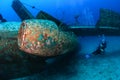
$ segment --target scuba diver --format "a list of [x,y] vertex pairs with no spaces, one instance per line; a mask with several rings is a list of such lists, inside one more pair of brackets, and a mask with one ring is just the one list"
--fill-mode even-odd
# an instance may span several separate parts
[[95,51],[93,52],[91,53],[93,54],[86,54],[85,57],[86,58],[88,59],[89,58],[93,55],[100,55],[105,53],[105,50],[107,46],[106,40],[104,34],[102,35],[102,39],[99,45]]
[[104,34],[103,33],[101,42],[98,47],[92,54],[96,55],[100,54],[104,54],[105,52],[105,48],[106,50],[107,45]]

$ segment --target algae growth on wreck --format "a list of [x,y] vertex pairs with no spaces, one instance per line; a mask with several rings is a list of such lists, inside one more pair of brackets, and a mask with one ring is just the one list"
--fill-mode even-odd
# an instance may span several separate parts
[[87,0],[31,0],[1,0],[0,3],[0,80],[58,80],[119,80],[120,69],[119,65],[120,55],[120,42],[119,44],[120,38],[120,12],[119,8],[120,2],[119,0],[91,0],[93,1]]

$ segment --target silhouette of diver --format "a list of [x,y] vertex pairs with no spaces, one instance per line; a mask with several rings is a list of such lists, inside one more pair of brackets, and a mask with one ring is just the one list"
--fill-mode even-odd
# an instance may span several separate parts
[[107,45],[104,34],[102,36],[102,40],[98,47],[92,54],[96,55],[100,54],[104,54],[105,52],[105,48],[106,50]]

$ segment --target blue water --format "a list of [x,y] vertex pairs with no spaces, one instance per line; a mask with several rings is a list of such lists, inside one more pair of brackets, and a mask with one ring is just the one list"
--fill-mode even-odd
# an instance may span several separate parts
[[[79,35],[78,38],[79,43],[80,47],[79,51],[75,54],[60,58],[52,58],[45,61],[49,64],[45,65],[45,69],[41,71],[39,71],[39,64],[35,64],[31,66],[26,66],[26,64],[18,65],[14,64],[9,68],[13,68],[14,66],[18,66],[15,68],[18,68],[27,72],[27,71],[31,73],[30,75],[24,75],[24,74],[20,77],[14,77],[17,78],[12,80],[30,80],[28,79],[35,80],[120,80],[119,73],[120,75],[120,36],[109,36],[105,35],[107,43],[106,53],[103,55],[91,56],[91,53],[96,50],[100,42],[100,37],[98,36],[83,36]],[[116,12],[120,13],[120,0],[20,0],[27,9],[31,12],[34,17],[36,17],[36,16],[40,10],[42,10],[48,13],[63,22],[71,26],[78,25],[76,26],[87,25],[95,25],[97,21],[99,18],[99,12],[100,8],[104,8],[112,10]],[[0,14],[9,22],[21,22],[20,18],[19,17],[12,8],[11,6],[13,0],[0,0]],[[1,75],[6,78],[9,77],[11,78],[11,76],[6,76],[10,74],[5,74],[0,71],[0,80],[1,80]],[[30,71],[34,65],[38,70],[34,72]],[[18,71],[19,72],[21,70],[16,69],[12,71],[14,72],[13,73]],[[4,69],[3,64],[0,63],[0,69],[1,67]],[[76,22],[75,17],[78,16],[78,22]],[[5,27],[0,24],[0,27]],[[16,30],[18,30],[18,26],[16,24],[17,28]],[[31,8],[34,6],[36,8]],[[8,68],[10,67],[6,67],[4,68]],[[7,72],[8,71],[4,72],[7,73]]]
[[[93,21],[91,22],[92,24],[90,25],[95,25],[97,20],[98,20],[99,14],[99,9],[101,8],[105,8],[113,10],[120,13],[119,4],[120,6],[120,1],[118,0],[112,1],[114,0],[91,0],[93,1],[89,0],[51,0],[53,1],[49,0],[33,0],[35,1],[31,0],[20,0],[29,11],[35,16],[36,16],[39,11],[42,10],[50,14],[60,20],[61,20],[67,24],[72,25],[76,24],[78,25],[88,25],[87,21],[89,21],[87,20],[91,21],[89,20]],[[14,0],[1,0],[0,3],[0,12],[3,16],[3,17],[9,21],[20,21],[20,19],[15,12],[11,7],[12,1]],[[79,17],[79,23],[77,23],[75,22],[75,18],[74,17],[78,15]],[[35,8],[34,9],[30,7],[35,6]],[[90,19],[87,17],[91,16]]]

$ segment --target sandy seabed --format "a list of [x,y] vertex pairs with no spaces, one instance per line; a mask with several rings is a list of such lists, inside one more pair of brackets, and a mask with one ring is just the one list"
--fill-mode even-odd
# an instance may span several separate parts
[[120,37],[118,36],[106,36],[107,44],[106,53],[102,55],[93,55],[88,58],[85,57],[86,54],[89,54],[96,49],[99,43],[100,38],[97,36],[91,36],[87,37],[85,36],[83,37],[84,36],[78,38],[78,40],[80,40],[81,49],[78,53],[74,54],[71,54],[67,56],[63,57],[59,59],[54,59],[56,60],[49,59],[47,60],[48,64],[48,67],[43,71],[35,74],[20,78],[14,79],[12,80],[30,80],[28,79],[35,80],[120,80],[120,75],[119,77],[120,71],[120,45],[119,40],[120,42]]

